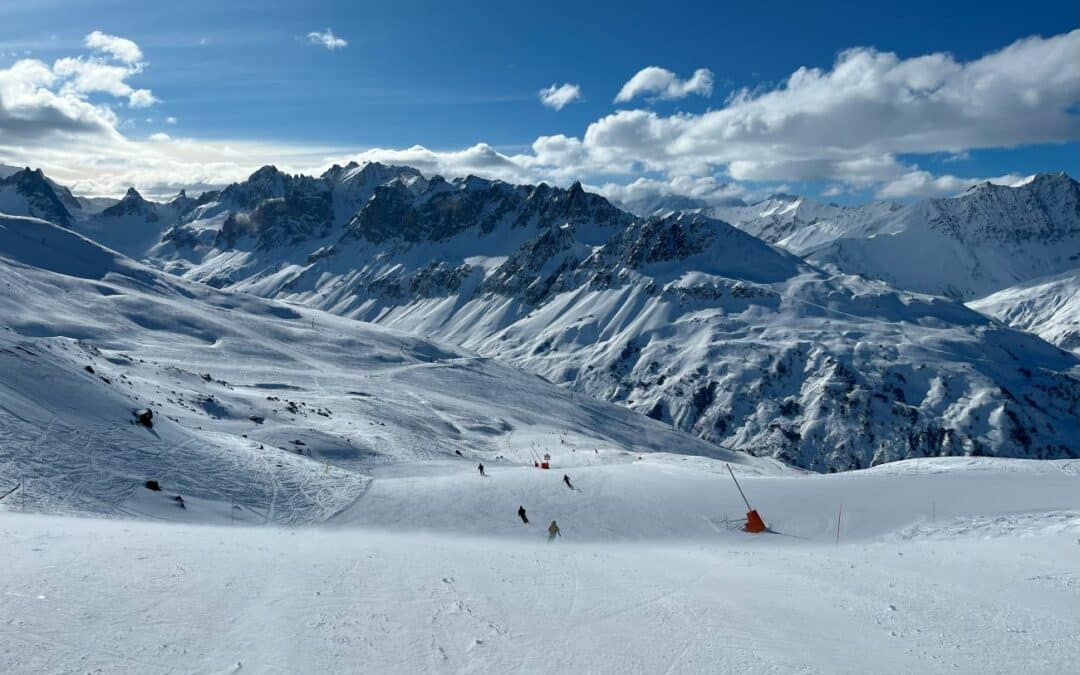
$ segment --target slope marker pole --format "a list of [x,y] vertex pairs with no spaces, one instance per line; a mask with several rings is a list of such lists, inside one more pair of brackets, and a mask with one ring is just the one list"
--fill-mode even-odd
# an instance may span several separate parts
[[841,522],[843,510],[843,505],[841,504],[839,508],[836,535],[836,545],[839,545]]
[[12,488],[6,492],[2,495],[0,495],[0,500],[2,500],[19,489],[22,485],[22,480],[21,477],[16,486]]
[[753,510],[733,473],[733,472],[728,464],[725,464],[732,478],[735,483],[737,488],[745,503],[749,512]]

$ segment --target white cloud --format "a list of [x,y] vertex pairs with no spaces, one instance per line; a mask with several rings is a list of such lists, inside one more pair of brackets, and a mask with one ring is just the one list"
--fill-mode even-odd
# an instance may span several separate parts
[[776,89],[736,92],[719,109],[668,115],[641,109],[617,110],[591,123],[579,134],[539,135],[528,149],[506,153],[483,143],[452,150],[373,148],[356,154],[344,148],[309,148],[271,143],[206,142],[173,138],[167,142],[131,141],[119,131],[124,125],[101,98],[111,96],[131,103],[139,90],[129,84],[134,66],[96,56],[72,57],[56,68],[28,58],[0,71],[0,163],[40,165],[58,177],[101,195],[133,184],[153,195],[148,183],[173,189],[240,180],[264,162],[293,171],[314,171],[351,158],[412,165],[424,172],[458,177],[472,173],[517,182],[549,181],[564,184],[579,178],[620,199],[681,195],[714,202],[788,181],[825,181],[830,194],[860,190],[891,198],[952,194],[986,178],[933,175],[916,165],[919,155],[961,154],[980,149],[1080,140],[1080,117],[1074,113],[1080,97],[1080,34],[1079,30],[1047,38],[1028,38],[972,61],[960,62],[946,53],[907,58],[866,48],[843,51],[829,69],[798,68]]
[[165,124],[173,125],[177,124],[177,118],[173,116],[168,116],[165,120]]
[[540,90],[539,97],[543,105],[552,108],[556,110],[560,110],[570,103],[582,99],[581,88],[576,84],[565,83],[561,85],[552,84],[551,86]]
[[310,43],[320,45],[329,50],[333,50],[346,47],[348,43],[345,39],[335,36],[330,28],[327,28],[323,31],[314,31],[307,34],[307,38]]
[[55,143],[63,137],[80,136],[115,136],[118,119],[109,107],[92,104],[80,96],[58,86],[63,80],[47,65],[35,59],[25,59],[16,62],[7,69],[0,69],[0,145],[32,148],[39,143]]
[[437,174],[454,177],[473,174],[517,182],[532,180],[535,176],[522,161],[520,157],[509,156],[499,152],[487,144],[480,143],[459,151],[434,151],[419,145],[404,149],[393,149],[375,148],[351,155],[347,158],[358,162],[377,161],[385,163],[411,166],[428,175]]
[[613,101],[617,103],[630,101],[640,96],[651,96],[661,99],[679,99],[694,94],[709,97],[713,90],[713,74],[710,70],[703,68],[696,70],[689,80],[681,80],[671,71],[655,66],[649,66],[641,70],[625,83]]
[[150,90],[146,89],[138,89],[132,91],[129,96],[129,106],[133,108],[138,108],[149,107],[160,100],[153,96]]
[[106,34],[96,30],[86,36],[85,43],[87,47],[107,53],[117,60],[130,65],[141,64],[143,60],[143,53],[136,43],[131,40]]
[[135,108],[147,107],[159,101],[149,89],[137,89],[128,84],[127,79],[141,72],[145,66],[142,53],[137,44],[127,39],[95,31],[86,36],[85,44],[99,53],[91,56],[66,57],[57,59],[52,66],[52,72],[62,81],[61,94],[84,98],[93,93],[103,93],[119,98],[127,98],[129,106]]
[[94,59],[85,60],[81,57],[74,58],[66,57],[55,60],[52,69],[57,76],[66,80],[64,86],[67,91],[81,95],[102,92],[117,97],[128,97],[134,89],[125,80],[131,74],[126,66],[110,64]]
[[167,142],[171,140],[171,138],[168,134],[161,132],[157,132],[149,136],[149,140],[155,142]]
[[736,184],[718,182],[714,176],[701,176],[679,175],[663,180],[647,178],[638,178],[628,184],[606,183],[595,188],[600,193],[612,200],[630,205],[646,203],[654,199],[675,196],[686,197],[710,206],[728,204],[747,196],[747,188]]
[[916,197],[951,196],[961,192],[974,185],[987,182],[999,185],[1013,186],[1026,178],[1016,174],[1008,174],[992,178],[962,178],[951,175],[936,176],[926,171],[913,170],[885,184],[877,191],[878,198],[889,199]]

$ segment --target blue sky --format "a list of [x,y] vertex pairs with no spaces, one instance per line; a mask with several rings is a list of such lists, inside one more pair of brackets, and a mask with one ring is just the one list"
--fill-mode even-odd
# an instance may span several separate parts
[[[564,183],[577,178],[624,198],[665,190],[711,199],[749,198],[780,188],[846,201],[951,193],[969,179],[1007,179],[1040,171],[1080,172],[1080,82],[1076,7],[1071,3],[910,2],[906,3],[661,3],[231,2],[139,3],[38,1],[0,7],[0,87],[7,113],[0,112],[0,162],[38,165],[90,192],[116,192],[127,181],[154,192],[234,180],[265,161],[293,170],[314,170],[347,159],[413,160],[422,169]],[[706,121],[707,112],[732,108],[730,97],[743,90],[743,102],[791,88],[790,77],[801,68],[819,68],[825,81],[852,48],[864,48],[868,84],[822,81],[795,97],[731,110],[727,120]],[[925,98],[952,89],[953,106],[910,104],[904,86],[867,99],[859,87],[875,88],[874,76],[887,83],[899,77],[926,84]],[[26,107],[35,99],[15,65],[30,59],[61,75],[30,83],[58,97],[48,115]],[[975,79],[1002,80],[991,69],[1004,72],[1001,92],[1032,87],[1027,99],[1002,103],[993,91],[979,110],[962,102]],[[647,90],[617,104],[614,99],[626,82],[646,66],[670,71],[672,90]],[[815,149],[813,126],[829,118],[865,133],[859,142],[834,139]],[[51,119],[69,112],[88,128],[74,133],[65,120],[39,138],[23,138],[29,114]],[[967,75],[956,72],[1031,35],[1045,40],[1002,64],[988,63]],[[87,40],[94,31],[136,43],[140,58],[124,59]],[[576,84],[581,96],[557,110],[539,101],[542,87]],[[99,74],[81,66],[56,69],[63,59],[123,67],[122,83],[97,84]],[[985,110],[1010,109],[979,129],[966,133],[964,119],[983,120]],[[683,86],[700,69],[708,70],[711,87]],[[1031,114],[1026,106],[1058,108],[1056,117]],[[926,133],[939,119],[958,132]],[[330,30],[333,49],[308,34]],[[951,54],[945,62],[920,63],[921,56]],[[542,139],[567,139],[542,151],[535,144]],[[817,109],[836,92],[836,110]],[[882,139],[869,139],[873,125],[881,125]],[[134,100],[124,87],[148,93]],[[820,113],[818,122],[797,120]],[[801,125],[808,137],[792,137]]]

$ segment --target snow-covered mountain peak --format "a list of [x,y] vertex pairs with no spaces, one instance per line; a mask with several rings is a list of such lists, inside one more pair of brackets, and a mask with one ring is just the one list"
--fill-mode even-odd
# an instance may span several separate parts
[[361,164],[351,160],[346,166],[334,165],[319,177],[334,185],[348,183],[354,183],[372,188],[400,177],[417,177],[421,175],[419,171],[411,167],[395,165],[389,165],[378,162],[365,162]]
[[59,193],[40,168],[35,170],[27,167],[0,180],[0,213],[38,217],[65,226],[71,225],[73,217],[66,202],[74,206],[77,202],[66,189]]
[[157,205],[146,200],[142,196],[134,187],[130,187],[119,202],[101,211],[98,218],[118,218],[126,216],[141,215],[152,221],[158,220]]
[[[183,251],[186,276],[218,286],[287,299],[420,334],[437,336],[537,373],[550,380],[625,405],[705,438],[821,471],[853,468],[912,455],[977,453],[1048,457],[1080,454],[1063,435],[1080,404],[1077,384],[1059,372],[1075,366],[1076,359],[1030,336],[1005,330],[955,302],[898,292],[883,283],[826,273],[703,212],[677,212],[637,219],[582,187],[520,186],[474,178],[449,181],[434,176],[413,189],[400,177],[377,187],[343,230],[295,231],[286,248],[262,247],[258,238],[219,238],[208,248]],[[267,211],[287,213],[291,196],[230,217],[222,233],[266,221]],[[785,198],[796,214],[817,209],[852,217],[855,210]],[[1015,354],[1031,377],[1019,375],[1005,353]],[[895,206],[884,204],[879,214],[893,214]],[[1047,397],[1050,390],[1066,392],[1064,398]]]
[[[1062,373],[1076,366],[1076,358],[1033,337],[1010,331],[957,303],[898,291],[883,283],[827,272],[750,235],[746,222],[714,216],[719,209],[636,218],[581,186],[518,185],[478,178],[424,178],[413,169],[374,164],[334,167],[321,177],[293,176],[265,166],[245,181],[203,196],[187,211],[156,205],[172,225],[152,251],[155,264],[211,286],[277,297],[456,343],[606,400],[615,401],[706,439],[821,471],[853,468],[904,457],[972,453],[1049,457],[1080,455],[1073,442],[1080,397],[1076,382]],[[970,205],[995,200],[1017,213],[1029,202],[1038,219],[1066,222],[1072,181],[1059,178],[975,194],[966,199],[926,201],[918,208],[884,203],[850,209],[787,196],[725,211],[725,215],[746,215],[783,246],[817,248],[831,241],[878,243],[912,235],[910,271],[927,280],[925,241],[952,257],[942,269],[952,274],[962,259],[951,246],[964,245],[930,222],[945,223],[985,211]],[[135,218],[111,246],[131,249],[158,230]],[[884,248],[893,258],[908,255],[904,244]],[[99,218],[102,236],[122,220]]]

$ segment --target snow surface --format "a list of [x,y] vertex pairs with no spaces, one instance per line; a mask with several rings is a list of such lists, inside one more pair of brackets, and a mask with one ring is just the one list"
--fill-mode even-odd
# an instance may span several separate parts
[[[618,403],[707,440],[818,471],[847,470],[906,457],[981,454],[1044,458],[1078,456],[1080,383],[1063,374],[1078,367],[1076,359],[955,305],[849,275],[826,273],[719,222],[697,214],[635,219],[580,187],[516,186],[472,177],[451,182],[404,167],[353,163],[316,177],[288,175],[268,165],[243,182],[192,199],[182,194],[167,204],[148,203],[133,188],[122,200],[97,213],[38,172],[20,171],[5,184],[23,200],[15,207],[46,217],[172,273],[219,288],[286,300],[460,345],[600,399]],[[961,297],[1074,264],[1080,200],[1075,182],[1063,174],[1037,177],[1018,189],[979,185],[958,199],[845,208],[780,194],[757,205],[729,208],[745,230],[798,251],[814,248],[830,266],[888,279],[894,284]]]
[[[303,306],[221,291],[155,270],[61,227],[33,218],[1,217],[0,230],[0,496],[4,567],[0,580],[0,673],[223,673],[417,672],[1058,673],[1074,671],[1080,650],[1080,460],[1040,461],[972,457],[913,459],[835,475],[806,474],[773,461],[723,449],[621,407],[582,396],[473,352]],[[893,409],[909,416],[912,399],[992,435],[1010,428],[998,381],[1044,408],[1069,404],[1068,375],[1022,371],[1035,364],[1063,368],[1077,361],[1036,339],[1003,329],[954,303],[906,295],[854,278],[827,278],[776,251],[747,283],[721,275],[753,248],[745,235],[719,228],[722,244],[688,270],[666,260],[669,224],[700,234],[702,222],[660,219],[606,254],[640,260],[626,285],[572,290],[520,318],[540,335],[554,329],[562,346],[583,349],[622,330],[655,336],[657,344],[686,348],[669,362],[687,368],[714,360],[696,325],[736,332],[760,325],[755,342],[802,348],[794,334],[850,344],[852,364],[911,364],[906,377],[887,380]],[[559,267],[547,257],[507,256],[488,244],[468,248],[471,264],[492,275],[512,262],[545,277]],[[854,406],[851,369],[834,361],[824,379],[809,378],[808,400]],[[324,230],[291,218],[267,240],[295,257],[268,288],[308,265],[293,235],[326,240]],[[208,245],[229,229],[244,239],[247,226],[209,201],[189,234]],[[521,309],[508,297],[468,307],[450,327],[495,326]],[[463,310],[452,296],[421,292],[422,301],[393,316],[426,321]],[[676,327],[635,275],[644,269],[690,307]],[[604,226],[593,223],[571,237],[563,225],[549,233],[576,254],[602,253]],[[728,473],[729,465],[773,532],[753,536],[738,530],[746,508]],[[286,189],[281,175],[263,170],[255,181],[221,199],[259,198]],[[454,188],[472,194],[520,189],[470,179]],[[580,352],[571,349],[539,358],[549,368],[565,368]],[[1076,419],[1054,419],[1055,433],[1073,443]],[[252,261],[243,252],[220,250],[233,272]],[[401,195],[426,187],[413,175],[393,188]],[[137,410],[154,410],[152,429],[134,423]],[[767,378],[786,387],[788,374],[772,363]],[[563,536],[546,543],[549,521],[558,520]],[[532,466],[542,452],[552,455],[551,471]],[[900,312],[919,319],[884,331]],[[331,179],[369,175],[346,166]],[[357,200],[378,176],[346,192]],[[927,364],[950,377],[932,378],[915,365]],[[767,367],[740,350],[746,369]],[[120,210],[145,208],[133,195]]]
[[[257,521],[320,522],[348,506],[367,487],[371,467],[408,460],[453,457],[470,462],[531,462],[535,451],[561,457],[587,449],[597,460],[659,451],[726,458],[752,471],[783,472],[781,464],[720,449],[620,407],[586,398],[491,360],[394,331],[313,310],[215,290],[155,271],[55,225],[31,218],[0,218],[0,461],[0,488],[24,482],[23,498],[36,509],[59,512],[153,515],[183,521],[192,509],[180,510],[171,497],[202,500],[224,518]],[[134,410],[153,409],[153,429],[134,425]],[[157,479],[167,491],[150,493],[141,484]]]
[[[268,166],[186,217],[153,251],[153,263],[188,279],[231,290],[278,298],[460,345],[600,399],[615,402],[718,444],[817,471],[847,470],[909,457],[976,454],[1039,458],[1080,457],[1080,382],[1065,373],[1078,365],[1076,357],[941,298],[899,291],[879,281],[827,272],[720,221],[691,213],[636,219],[579,187],[517,186],[474,178],[449,182],[439,178],[406,186],[399,178],[378,187],[344,229],[301,209],[329,187],[316,179],[284,175]],[[768,210],[787,213],[807,207],[801,198],[777,197]]]
[[1011,187],[986,183],[974,186],[955,198],[925,200],[902,206],[887,201],[850,208],[820,203],[802,197],[778,196],[751,206],[713,208],[710,213],[770,242],[820,264],[830,264],[843,272],[881,279],[901,289],[971,300],[1040,277],[1077,269],[1080,264],[1080,185],[1064,173],[1036,175]]
[[[217,673],[427,672],[624,673],[1070,673],[1080,655],[1080,575],[1075,564],[1080,546],[1080,463],[988,459],[907,461],[876,469],[829,476],[741,477],[747,495],[779,534],[747,535],[734,528],[744,508],[721,462],[653,455],[640,462],[570,467],[578,492],[567,490],[556,471],[495,466],[486,480],[464,464],[424,463],[384,468],[358,502],[327,527],[293,529],[244,525],[187,525],[20,515],[18,497],[0,506],[0,534],[5,542],[5,573],[0,582],[0,667],[4,672]],[[556,517],[564,536],[547,544],[544,526]],[[531,525],[522,525],[514,513],[520,502],[530,511]],[[836,518],[842,503],[840,545],[836,545]]]
[[1080,353],[1080,268],[1061,274],[1038,278],[997,292],[980,299],[967,303],[969,307],[998,319],[1014,327],[1030,331],[1059,347]]

